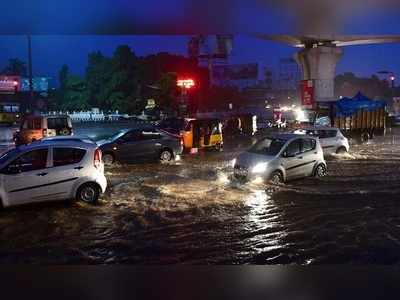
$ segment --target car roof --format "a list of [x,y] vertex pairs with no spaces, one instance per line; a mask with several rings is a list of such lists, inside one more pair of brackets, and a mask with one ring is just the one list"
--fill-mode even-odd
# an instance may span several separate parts
[[[273,134],[270,136],[269,137],[277,138],[282,139],[288,141],[292,139],[299,138],[304,138],[304,135],[291,133],[276,133],[278,134]],[[308,138],[312,138],[316,139],[313,137],[306,137]]]
[[48,147],[62,146],[67,147],[73,147],[89,149],[97,148],[97,144],[93,143],[89,143],[78,141],[66,141],[62,142],[59,140],[40,140],[27,145],[22,145],[18,147],[18,149],[25,152],[26,151],[38,149]]
[[47,137],[40,140],[39,141],[39,142],[48,141],[54,141],[66,143],[67,142],[78,142],[91,143],[95,143],[95,141],[94,141],[87,136],[78,136],[74,135],[72,136],[61,136]]

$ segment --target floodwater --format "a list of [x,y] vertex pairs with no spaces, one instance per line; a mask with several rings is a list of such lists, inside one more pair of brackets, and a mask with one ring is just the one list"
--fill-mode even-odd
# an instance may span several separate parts
[[294,181],[282,186],[274,187],[255,182],[242,184],[230,179],[233,171],[229,161],[249,145],[236,143],[223,152],[211,152],[193,156],[187,156],[176,162],[168,164],[115,165],[105,170],[110,186],[97,207],[80,203],[52,203],[8,209],[0,212],[0,263],[65,264],[128,264],[151,265],[178,264],[297,264],[302,265],[325,264],[399,264],[400,260],[400,138],[398,130],[367,145],[354,145],[349,154],[331,157],[328,161],[329,176],[321,179],[310,178]]

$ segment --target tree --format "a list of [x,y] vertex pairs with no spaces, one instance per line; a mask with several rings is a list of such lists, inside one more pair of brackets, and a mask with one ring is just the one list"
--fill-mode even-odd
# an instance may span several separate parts
[[68,75],[65,79],[64,84],[64,88],[59,98],[58,108],[63,111],[82,111],[90,109],[90,106],[88,102],[88,95],[86,87],[86,81],[78,76]]
[[11,58],[13,59],[9,59],[8,65],[4,68],[2,73],[3,73],[6,75],[13,75],[27,77],[27,70],[26,63],[21,60],[17,58]]
[[67,78],[68,78],[69,72],[69,67],[67,65],[63,65],[60,71],[59,72],[59,78],[60,88],[62,91],[65,87]]

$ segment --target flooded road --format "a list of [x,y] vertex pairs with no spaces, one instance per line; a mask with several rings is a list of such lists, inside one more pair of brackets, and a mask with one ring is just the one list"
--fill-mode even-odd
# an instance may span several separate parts
[[106,169],[110,187],[97,206],[75,203],[47,204],[8,209],[0,212],[0,263],[67,264],[138,264],[142,265],[189,264],[399,264],[400,258],[400,135],[395,134],[366,145],[353,146],[349,154],[330,158],[328,162],[329,176],[321,179],[309,178],[295,181],[279,187],[273,187],[258,183],[241,184],[230,179],[233,172],[230,162],[246,145],[238,145],[240,149],[231,147],[225,152],[211,152],[196,156],[188,156],[177,162],[169,164],[142,164],[127,166],[116,165]]

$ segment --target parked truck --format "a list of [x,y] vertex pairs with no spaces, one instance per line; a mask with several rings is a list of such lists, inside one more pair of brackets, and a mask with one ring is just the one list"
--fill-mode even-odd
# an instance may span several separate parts
[[331,103],[329,109],[319,109],[317,112],[317,118],[316,122],[318,125],[318,120],[326,119],[328,115],[332,126],[338,128],[348,137],[355,139],[362,143],[366,142],[370,139],[373,139],[375,135],[384,135],[386,128],[388,115],[386,102],[381,100],[372,100],[368,98],[360,93],[358,93],[354,98],[343,98],[333,103]]

